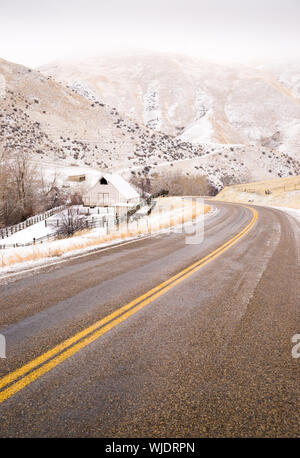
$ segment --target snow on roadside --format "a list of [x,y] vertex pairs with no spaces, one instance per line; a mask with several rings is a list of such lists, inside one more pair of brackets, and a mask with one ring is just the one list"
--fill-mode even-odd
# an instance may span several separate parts
[[[123,240],[114,240],[107,242],[102,242],[97,245],[93,246],[82,247],[59,255],[49,255],[49,252],[53,247],[54,251],[59,251],[59,248],[67,247],[68,243],[71,239],[74,243],[74,238],[59,240],[52,242],[48,242],[38,246],[39,252],[44,252],[44,257],[27,261],[16,263],[10,266],[0,267],[1,274],[8,274],[14,272],[20,272],[41,266],[56,264],[64,260],[88,253],[97,249],[111,246],[121,241],[124,242],[132,240],[136,238],[136,236],[122,239]],[[33,253],[37,246],[26,247],[18,248],[18,255],[25,256],[31,252]],[[10,255],[16,253],[10,250],[5,250],[5,254]],[[1,264],[1,258],[3,254],[0,250],[0,266]]]
[[294,209],[287,207],[273,207],[286,213],[291,223],[291,229],[294,235],[295,241],[295,249],[296,261],[299,266],[300,262],[300,209]]
[[[87,232],[83,231],[81,235],[59,240],[49,242],[45,242],[34,246],[23,247],[0,250],[0,269],[2,274],[7,274],[13,272],[17,272],[44,265],[50,265],[58,262],[61,260],[83,254],[93,250],[106,247],[117,243],[129,241],[141,237],[149,236],[147,218],[142,218],[137,222],[132,222],[128,232],[123,232],[109,234],[106,238],[106,228],[97,228]],[[173,231],[177,232],[184,229],[178,221],[182,214],[182,208],[175,208],[175,212],[171,213],[173,218],[175,217],[175,224],[171,229],[168,225],[170,222],[171,216],[170,212],[165,211],[163,215],[159,213],[155,213],[150,218],[151,234],[156,235]],[[215,208],[210,207],[208,212],[205,217],[215,214]],[[203,218],[202,214],[196,218]],[[191,220],[190,222],[185,224],[192,224]]]
[[295,209],[287,207],[282,207],[272,206],[272,208],[277,208],[275,209],[281,210],[289,214],[295,218],[299,223],[300,221],[300,209]]

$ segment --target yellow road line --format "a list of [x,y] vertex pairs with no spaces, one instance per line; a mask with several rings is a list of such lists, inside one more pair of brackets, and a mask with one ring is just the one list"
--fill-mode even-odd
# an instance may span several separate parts
[[51,349],[23,366],[0,379],[0,390],[12,382],[12,384],[0,392],[0,403],[8,398],[77,352],[138,311],[197,271],[210,261],[214,259],[225,251],[243,237],[254,225],[258,217],[257,211],[250,207],[244,206],[252,211],[253,216],[249,224],[241,231],[224,244],[212,252],[149,291],[134,300],[123,306],[114,312],[59,344]]

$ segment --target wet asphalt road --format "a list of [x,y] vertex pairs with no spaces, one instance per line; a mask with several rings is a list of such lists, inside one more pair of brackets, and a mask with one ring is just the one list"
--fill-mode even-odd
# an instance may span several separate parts
[[[292,359],[292,335],[300,332],[300,229],[297,221],[277,209],[259,207],[257,223],[244,237],[226,251],[130,317],[0,404],[0,437],[163,437],[300,437],[300,359]],[[178,233],[164,234],[52,266],[7,283],[0,280],[0,332],[7,338],[7,359],[0,359],[1,377],[9,373],[164,281],[222,245],[245,227],[252,217],[250,210],[237,205],[213,202],[218,212],[206,218],[204,242],[198,245],[185,245],[185,235]]]

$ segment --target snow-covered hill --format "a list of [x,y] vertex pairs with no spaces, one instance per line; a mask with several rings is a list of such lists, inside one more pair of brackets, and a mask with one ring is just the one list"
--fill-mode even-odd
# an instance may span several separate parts
[[194,157],[202,152],[201,148],[149,129],[121,113],[115,108],[101,102],[91,88],[85,87],[78,82],[72,86],[67,87],[36,71],[0,59],[0,77],[3,82],[0,103],[0,147],[5,148],[8,155],[22,150],[42,160],[62,160],[69,164],[86,165],[104,169],[109,168],[147,165],[151,161],[163,161],[168,162],[183,158]]
[[[225,96],[220,87],[213,97],[202,87],[198,87],[195,97],[192,79],[188,80],[186,75],[182,76],[182,84],[172,85],[168,72],[158,73],[155,81],[151,81],[151,66],[149,60],[149,75],[144,74],[144,68],[136,64],[141,80],[137,82],[137,74],[127,85],[119,75],[119,86],[114,79],[100,79],[111,96],[107,98],[107,92],[101,91],[95,81],[88,81],[84,74],[89,75],[89,68],[84,69],[76,80],[61,84],[50,76],[0,59],[0,152],[9,157],[26,152],[36,164],[53,169],[61,166],[69,170],[70,166],[89,167],[93,169],[123,172],[127,175],[150,175],[160,170],[167,174],[172,170],[198,175],[207,175],[210,182],[220,189],[224,184],[300,174],[300,163],[295,158],[276,149],[279,134],[275,133],[274,144],[265,142],[265,146],[258,146],[245,140],[242,129],[233,129],[223,112],[223,124],[214,118]],[[127,69],[127,62],[125,58],[124,68],[115,68],[115,77]],[[178,62],[172,62],[174,81],[178,72]],[[176,136],[162,132],[167,126]],[[108,104],[108,99],[111,104],[124,107],[125,115],[120,109]],[[220,144],[233,139],[239,140],[233,144]],[[128,87],[132,89],[128,97],[133,102],[127,101]],[[189,139],[206,141],[194,144]],[[247,121],[246,115],[235,122]],[[140,110],[140,122],[134,119]],[[160,87],[164,80],[164,92]],[[222,78],[217,73],[214,78]],[[207,88],[210,81],[207,75]]]
[[144,53],[137,55],[91,58],[81,62],[55,62],[41,68],[41,72],[73,85],[78,81],[90,88],[104,101],[149,127],[195,143],[211,142],[230,144],[255,144],[259,146],[269,146],[299,159],[300,151],[300,65],[249,66],[217,64],[182,56]]

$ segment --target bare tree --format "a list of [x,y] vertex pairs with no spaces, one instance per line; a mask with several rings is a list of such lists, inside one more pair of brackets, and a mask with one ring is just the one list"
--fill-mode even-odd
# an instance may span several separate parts
[[82,205],[83,203],[83,201],[82,192],[78,191],[75,191],[75,192],[69,195],[70,205]]
[[83,230],[86,226],[85,218],[78,214],[77,213],[76,209],[72,208],[68,208],[67,211],[64,212],[59,220],[58,225],[55,226],[56,230],[58,230],[59,234],[65,236],[70,236],[80,230]]
[[151,193],[151,182],[149,177],[147,177],[143,176],[139,177],[135,175],[132,175],[129,181],[130,181],[131,184],[141,193],[142,197],[145,197],[148,196],[146,195]]
[[2,190],[2,197],[5,210],[5,224],[13,224],[23,220],[35,213],[37,207],[41,206],[41,200],[40,189],[38,185],[38,178],[37,173],[25,154],[20,154],[12,160],[5,160],[2,168],[2,172],[5,176],[3,189]]
[[58,185],[56,176],[49,182],[44,179],[41,171],[37,170],[35,166],[25,153],[11,154],[6,150],[4,155],[0,148],[0,226],[3,227],[18,223],[29,217],[63,204],[69,200],[69,196],[66,190]]
[[[169,195],[208,195],[210,189],[208,181],[206,176],[192,175],[187,175],[179,172],[171,173],[170,172],[166,174],[153,174],[150,179],[147,178],[151,194],[159,193],[166,190]],[[134,179],[137,186],[144,179],[146,178],[140,178]]]

